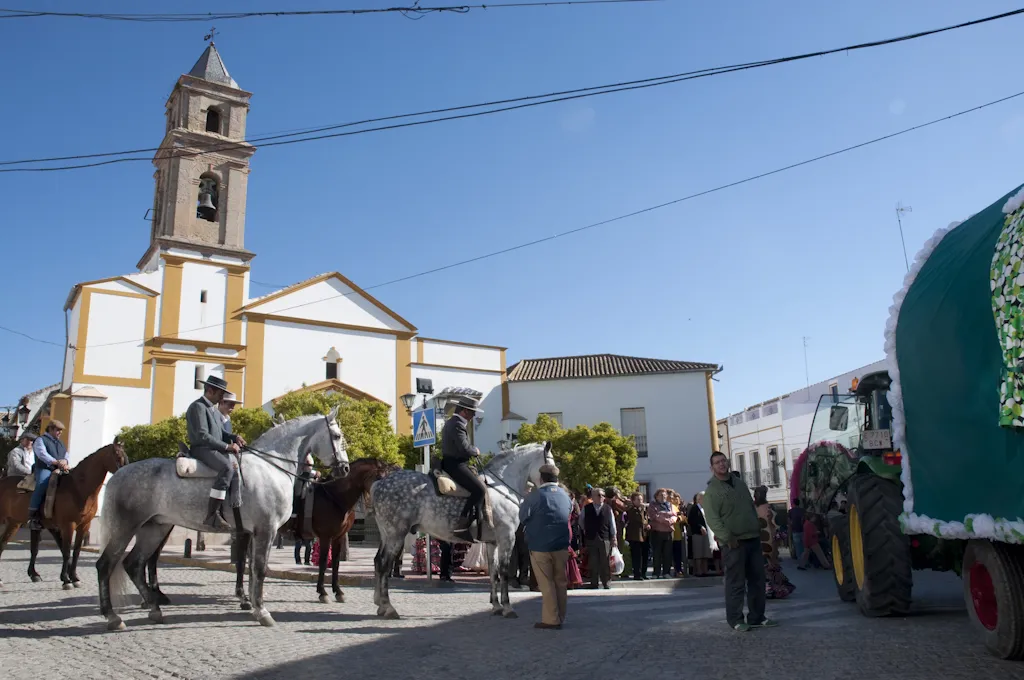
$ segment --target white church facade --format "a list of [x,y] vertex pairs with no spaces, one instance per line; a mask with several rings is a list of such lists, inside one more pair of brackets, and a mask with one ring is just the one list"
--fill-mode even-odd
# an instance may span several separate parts
[[197,381],[210,375],[221,375],[246,406],[273,409],[274,400],[295,389],[330,390],[389,404],[396,432],[409,435],[412,423],[399,397],[414,392],[417,378],[431,378],[436,393],[450,387],[480,394],[485,415],[473,423],[474,439],[483,450],[493,450],[504,433],[501,416],[509,412],[505,348],[420,337],[415,326],[338,272],[322,274],[261,297],[251,297],[249,285],[252,254],[244,246],[247,182],[254,148],[244,140],[250,95],[232,79],[212,43],[189,73],[179,78],[166,104],[167,133],[155,157],[155,193],[150,244],[134,272],[74,285],[65,304],[70,333],[60,392],[51,401],[50,416],[66,423],[65,437],[75,462],[113,439],[122,427],[154,422],[183,413],[201,393]]

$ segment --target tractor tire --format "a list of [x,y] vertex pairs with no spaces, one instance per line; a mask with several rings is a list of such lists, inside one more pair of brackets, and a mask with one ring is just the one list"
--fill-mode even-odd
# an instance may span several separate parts
[[974,627],[981,632],[986,647],[994,655],[1002,659],[1011,660],[1024,659],[1024,547],[975,539],[968,542],[963,561],[963,581],[965,602]]
[[850,550],[849,523],[848,517],[844,515],[831,518],[830,524],[831,543],[831,557],[833,565],[833,573],[839,599],[845,602],[852,602],[856,600],[856,584],[853,571]]
[[851,559],[856,587],[856,600],[862,615],[873,617],[908,614],[911,606],[912,576],[912,565],[909,539],[901,530],[899,518],[903,508],[903,498],[901,488],[898,484],[872,474],[860,474],[850,479],[848,497],[848,515]]

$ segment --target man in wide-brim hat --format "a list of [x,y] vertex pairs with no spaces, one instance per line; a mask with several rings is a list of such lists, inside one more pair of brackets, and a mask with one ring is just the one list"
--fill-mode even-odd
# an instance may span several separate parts
[[481,451],[470,443],[467,428],[470,419],[484,412],[480,409],[478,400],[464,395],[457,400],[452,417],[447,420],[442,431],[441,441],[442,455],[442,468],[455,483],[470,493],[455,529],[456,536],[467,541],[471,541],[470,527],[472,523],[472,513],[475,508],[477,518],[482,517],[482,505],[486,491],[486,487],[475,472],[469,468],[468,461],[479,456]]
[[190,405],[186,414],[186,423],[191,455],[217,472],[209,497],[208,514],[204,522],[204,528],[211,531],[227,531],[231,528],[223,514],[223,504],[230,490],[233,508],[238,508],[241,504],[237,473],[237,463],[229,454],[237,454],[245,443],[243,438],[225,431],[223,417],[217,406],[228,392],[226,380],[218,376],[211,376],[200,383],[204,385],[204,394]]

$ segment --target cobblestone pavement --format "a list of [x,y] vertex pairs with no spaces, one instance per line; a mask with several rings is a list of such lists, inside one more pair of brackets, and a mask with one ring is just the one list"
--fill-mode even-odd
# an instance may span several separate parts
[[364,677],[369,678],[594,678],[667,677],[702,678],[871,679],[878,678],[999,680],[1024,677],[1024,665],[992,660],[973,636],[962,603],[959,580],[946,574],[918,574],[916,614],[904,619],[868,620],[836,598],[829,573],[788,570],[799,590],[787,601],[768,604],[780,627],[738,635],[724,626],[721,589],[576,591],[570,595],[568,623],[563,631],[540,631],[532,628],[539,615],[539,598],[526,592],[512,594],[521,618],[509,621],[490,616],[486,593],[476,590],[392,590],[393,601],[404,618],[396,622],[376,619],[369,588],[346,588],[346,604],[319,605],[311,583],[268,580],[267,602],[279,625],[262,629],[232,600],[233,580],[229,574],[189,567],[164,567],[160,576],[174,604],[164,609],[166,624],[151,625],[141,610],[125,615],[128,631],[108,634],[98,613],[93,555],[82,555],[83,588],[66,592],[59,589],[56,552],[44,552],[40,569],[47,581],[32,585],[25,576],[27,550],[12,545],[0,563],[0,575],[7,586],[0,590],[0,678],[250,678]]

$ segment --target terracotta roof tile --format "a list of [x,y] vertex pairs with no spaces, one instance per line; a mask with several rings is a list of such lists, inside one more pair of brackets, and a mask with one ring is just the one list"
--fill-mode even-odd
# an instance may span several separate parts
[[540,359],[524,359],[509,367],[507,379],[511,382],[627,376],[708,371],[716,371],[721,368],[716,364],[635,357],[607,354],[600,354]]

